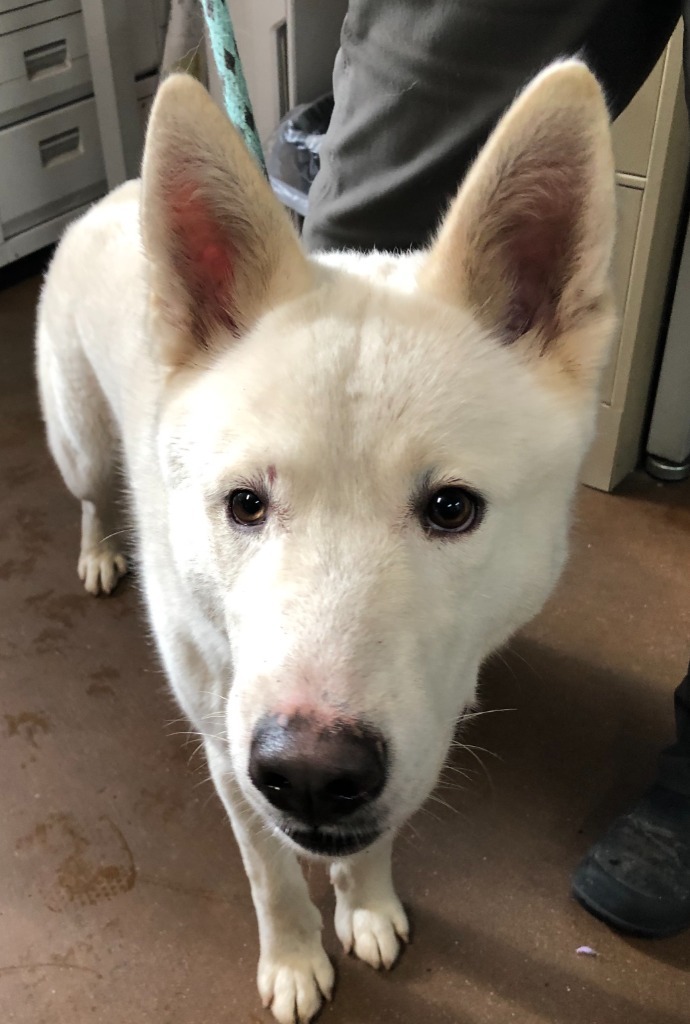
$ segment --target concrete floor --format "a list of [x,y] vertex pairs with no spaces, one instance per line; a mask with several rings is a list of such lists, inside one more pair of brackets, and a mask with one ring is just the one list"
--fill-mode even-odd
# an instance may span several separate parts
[[[254,985],[257,939],[248,888],[229,826],[165,686],[144,628],[136,588],[130,581],[112,599],[90,599],[75,576],[79,514],[46,453],[34,395],[31,335],[37,280],[31,277],[0,291],[0,665],[2,701],[0,715],[0,1021],[26,1024],[255,1024],[272,1019],[261,1009]],[[391,974],[379,975],[339,952],[331,923],[333,900],[320,870],[310,870],[314,893],[326,916],[325,941],[340,974],[336,999],[321,1016],[329,1024],[506,1024],[686,1024],[690,1017],[690,934],[659,942],[624,939],[588,916],[569,896],[569,874],[602,827],[652,776],[656,751],[671,737],[671,690],[683,673],[690,645],[690,485],[659,486],[640,476],[613,497],[583,490],[579,499],[572,560],[564,582],[546,610],[483,674],[484,707],[499,712],[478,718],[467,739],[482,750],[456,753],[456,765],[475,772],[460,788],[456,773],[404,832],[397,847],[396,878],[415,925],[412,945]],[[598,951],[596,958],[575,954],[584,943]]]

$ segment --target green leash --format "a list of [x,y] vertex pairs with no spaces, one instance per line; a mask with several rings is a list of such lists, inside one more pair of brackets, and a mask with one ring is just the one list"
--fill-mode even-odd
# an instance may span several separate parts
[[261,144],[257,133],[246,83],[237,47],[232,24],[225,0],[204,0],[204,12],[215,61],[223,86],[224,100],[227,113],[234,125],[240,130],[246,143],[262,170],[266,173],[265,161]]

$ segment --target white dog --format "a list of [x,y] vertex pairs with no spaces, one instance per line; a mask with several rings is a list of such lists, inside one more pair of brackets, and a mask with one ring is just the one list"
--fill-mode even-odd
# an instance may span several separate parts
[[90,593],[109,592],[126,568],[113,513],[114,479],[122,460],[131,495],[142,578],[152,627],[176,698],[204,739],[211,772],[236,834],[251,886],[260,932],[259,991],[279,1022],[308,1021],[331,992],[335,973],[321,943],[321,916],[310,901],[297,856],[306,853],[328,860],[337,898],[335,927],[344,947],[375,967],[391,967],[409,930],[391,880],[392,837],[434,788],[459,717],[472,702],[481,661],[542,606],[565,561],[570,502],[595,419],[598,382],[614,324],[608,275],[615,221],[608,113],[597,83],[582,64],[567,60],[542,72],[504,117],[466,179],[429,251],[403,256],[342,254],[310,260],[236,132],[198,84],[180,75],[163,84],[150,119],[142,181],[120,187],[69,230],[52,263],[40,305],[37,368],[50,448],[70,490],[83,504],[79,573]]

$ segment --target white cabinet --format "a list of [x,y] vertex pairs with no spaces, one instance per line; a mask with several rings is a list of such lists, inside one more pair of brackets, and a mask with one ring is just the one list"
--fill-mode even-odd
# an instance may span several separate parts
[[614,280],[620,320],[613,353],[602,388],[597,435],[583,471],[583,482],[603,490],[611,490],[638,465],[660,339],[663,334],[667,300],[673,277],[690,150],[687,111],[684,96],[682,62],[682,31],[679,27],[654,71],[623,115],[616,122],[613,129],[619,218],[614,270]]

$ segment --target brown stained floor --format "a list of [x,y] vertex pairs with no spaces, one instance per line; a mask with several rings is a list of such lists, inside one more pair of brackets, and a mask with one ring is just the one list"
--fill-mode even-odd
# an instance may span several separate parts
[[[144,628],[135,584],[129,582],[111,600],[89,598],[75,575],[79,516],[45,450],[32,380],[32,321],[38,280],[30,277],[0,291],[0,1021],[23,1024],[255,1024],[272,1019],[262,1010],[253,984],[258,940],[247,885],[230,829],[166,688]],[[602,827],[652,776],[656,751],[671,737],[671,690],[682,675],[690,648],[690,484],[662,487],[641,476],[612,497],[584,489],[579,498],[571,567],[547,610],[483,675],[484,708],[501,711],[478,718],[467,740],[482,749],[457,755],[456,766],[477,771],[464,781],[458,773],[406,830],[396,849],[397,880],[414,922],[414,942],[392,974],[379,975],[339,952],[331,923],[333,901],[320,870],[311,869],[314,893],[326,916],[325,941],[339,968],[337,1000],[322,1013],[326,1024],[507,1024],[686,1024],[690,1019],[690,934],[657,942],[622,938],[591,918],[569,898],[569,874]],[[583,943],[597,949],[597,958],[576,955]]]

